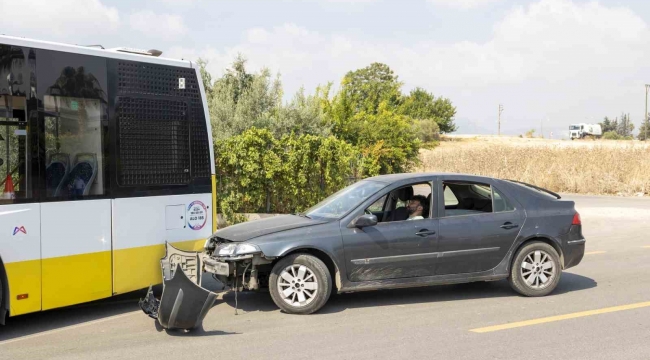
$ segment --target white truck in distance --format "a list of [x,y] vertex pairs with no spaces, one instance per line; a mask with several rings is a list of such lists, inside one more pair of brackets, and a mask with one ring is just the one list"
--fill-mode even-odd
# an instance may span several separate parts
[[602,135],[602,130],[600,124],[590,124],[581,123],[575,124],[570,125],[570,136],[571,140],[575,139],[579,139],[587,137],[594,138],[600,138]]

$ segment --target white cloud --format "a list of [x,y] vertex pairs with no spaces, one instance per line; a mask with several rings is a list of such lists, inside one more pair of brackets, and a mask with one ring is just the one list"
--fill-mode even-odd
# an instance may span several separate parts
[[58,1],[44,0],[19,1],[13,0],[0,0],[0,7],[3,18],[2,25],[4,34],[16,36],[23,36],[27,34],[45,34],[41,38],[57,37],[93,31],[99,28],[112,32],[119,28],[120,20],[117,8],[104,6],[99,0],[62,0]]
[[187,29],[181,16],[168,14],[158,14],[148,10],[147,10],[134,13],[129,16],[129,23],[132,29],[140,32],[150,37],[155,37],[165,39],[176,39],[181,37],[187,33]]
[[427,0],[432,4],[446,7],[462,9],[472,9],[482,7],[491,4],[501,2],[504,0]]
[[459,122],[474,123],[479,127],[496,129],[497,105],[502,102],[506,109],[502,115],[502,131],[519,134],[524,128],[539,127],[541,118],[550,120],[543,125],[545,132],[553,130],[557,134],[572,122],[601,120],[605,116],[617,116],[624,111],[630,113],[639,126],[643,111],[641,100],[644,79],[650,78],[647,60],[650,56],[650,28],[641,18],[626,8],[604,6],[597,3],[575,3],[568,0],[542,0],[528,6],[514,8],[494,26],[490,40],[481,43],[464,41],[452,44],[443,44],[430,41],[407,45],[397,43],[371,42],[345,35],[326,35],[292,24],[271,28],[254,28],[245,33],[241,43],[226,49],[205,48],[201,49],[172,48],[167,55],[195,59],[200,56],[209,60],[209,69],[218,77],[239,52],[248,57],[251,70],[266,66],[281,73],[286,95],[292,95],[302,84],[310,91],[317,85],[332,81],[337,84],[345,72],[365,66],[374,61],[387,63],[406,85],[405,90],[418,86],[450,98],[458,108]]

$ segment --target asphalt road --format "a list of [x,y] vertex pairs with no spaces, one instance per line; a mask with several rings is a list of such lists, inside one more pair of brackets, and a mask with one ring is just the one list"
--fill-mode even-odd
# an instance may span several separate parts
[[237,316],[234,295],[227,292],[206,317],[202,331],[194,333],[167,331],[160,328],[137,308],[137,293],[115,300],[12,318],[0,330],[0,359],[145,359],[149,358],[284,359],[614,359],[650,359],[650,199],[565,196],[575,200],[583,221],[583,232],[587,239],[587,254],[580,265],[563,273],[559,286],[553,294],[542,298],[525,298],[514,293],[504,281],[336,295],[319,313],[306,316],[288,315],[277,310],[267,293],[239,293]]

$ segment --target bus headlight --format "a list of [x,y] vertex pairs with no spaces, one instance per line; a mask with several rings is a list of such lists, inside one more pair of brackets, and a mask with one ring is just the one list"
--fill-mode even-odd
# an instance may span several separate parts
[[256,245],[250,244],[236,244],[230,243],[219,247],[217,250],[217,256],[233,256],[257,253],[262,252]]

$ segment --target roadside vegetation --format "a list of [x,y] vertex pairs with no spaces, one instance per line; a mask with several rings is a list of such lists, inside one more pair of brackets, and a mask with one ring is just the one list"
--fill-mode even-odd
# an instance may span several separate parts
[[484,142],[478,141],[462,141],[451,143],[443,143],[433,151],[422,150],[421,154],[422,164],[418,167],[417,171],[459,172],[527,182],[557,192],[584,194],[627,195],[650,194],[650,147],[640,145],[618,146],[607,146],[609,142],[597,143],[590,146],[580,146],[573,142],[564,146],[547,144],[543,141],[535,143],[518,143],[517,139],[503,139],[503,141]]
[[437,97],[420,87],[404,94],[397,75],[385,64],[373,63],[366,67],[348,72],[340,82],[338,92],[331,94],[332,82],[319,87],[310,95],[301,89],[286,103],[282,101],[283,93],[281,81],[266,68],[254,73],[247,70],[245,59],[238,57],[221,77],[215,79],[207,72],[205,61],[199,61],[206,90],[215,146],[215,157],[218,181],[218,210],[229,223],[243,221],[236,213],[291,213],[304,210],[349,183],[362,178],[381,174],[410,171],[419,164],[419,149],[433,149],[438,143],[440,134],[456,131],[454,120],[456,110],[449,99]]

